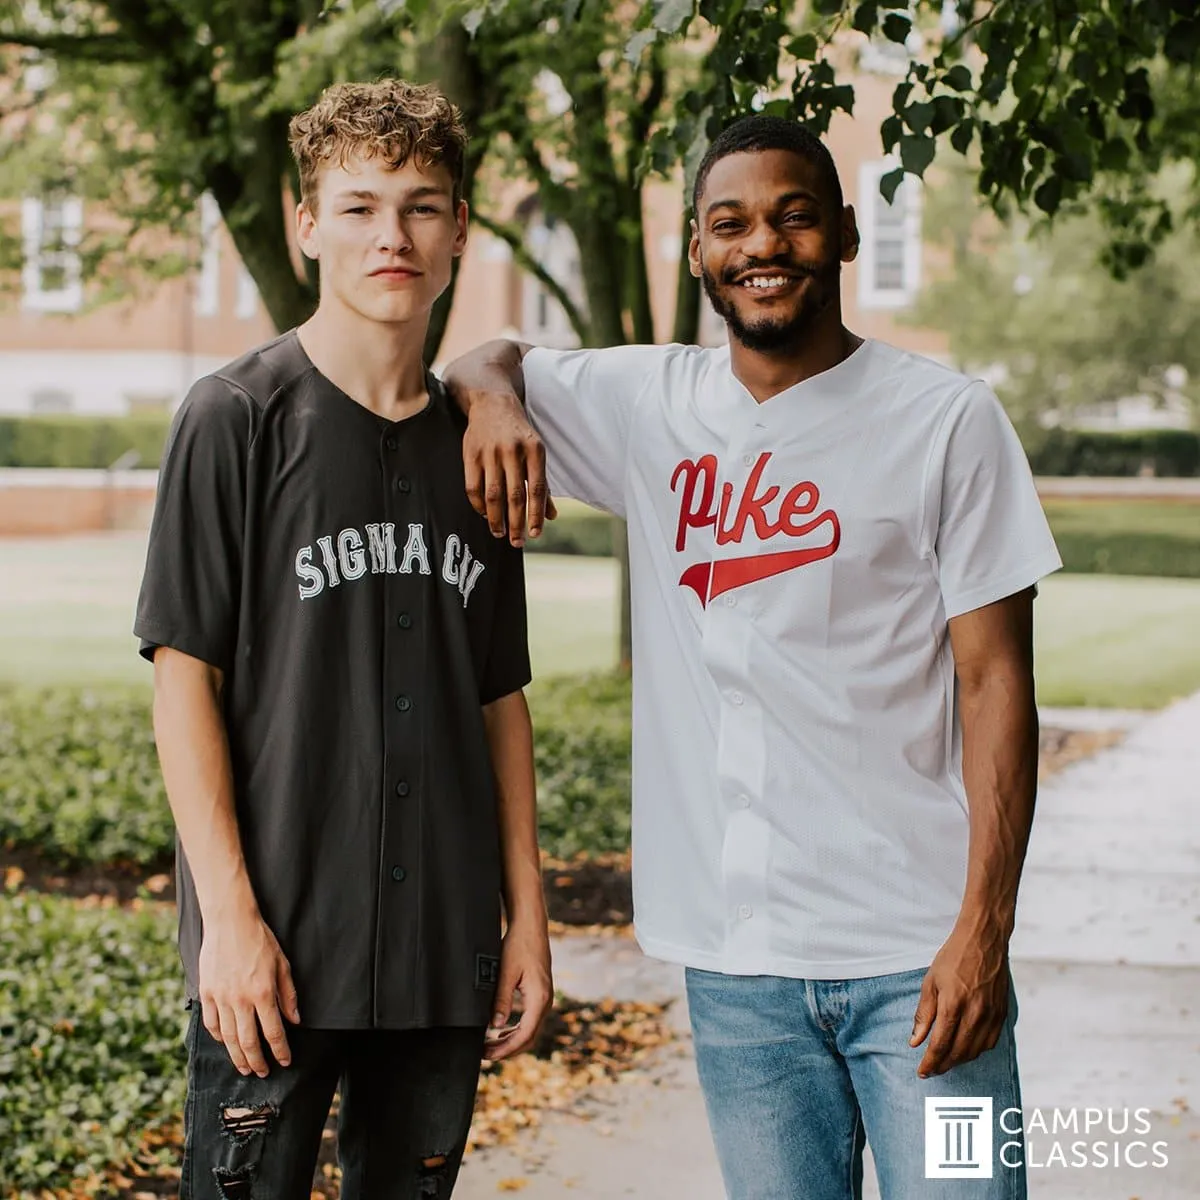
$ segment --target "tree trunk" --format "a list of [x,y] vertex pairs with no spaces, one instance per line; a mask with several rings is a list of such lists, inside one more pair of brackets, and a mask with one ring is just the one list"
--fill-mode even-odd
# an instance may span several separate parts
[[688,254],[691,238],[691,225],[689,212],[685,209],[682,220],[681,239],[681,249],[677,279],[676,299],[672,338],[675,343],[692,344],[698,342],[701,308],[701,287],[700,280],[691,275]]

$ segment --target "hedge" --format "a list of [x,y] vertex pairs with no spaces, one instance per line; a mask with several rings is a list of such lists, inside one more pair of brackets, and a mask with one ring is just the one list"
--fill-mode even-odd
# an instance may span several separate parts
[[1030,440],[1027,450],[1034,474],[1045,476],[1081,476],[1120,477],[1137,476],[1148,466],[1156,477],[1193,477],[1200,474],[1200,433],[1180,430],[1161,430],[1114,432],[1093,432],[1055,428]]
[[[149,697],[145,692],[65,689],[41,692],[0,692],[0,846],[36,849],[51,862],[70,867],[83,864],[161,865],[173,851],[173,827],[154,748]],[[540,833],[543,849],[557,857],[628,849],[630,833],[630,703],[627,677],[599,675],[551,680],[531,688],[539,794]]]
[[172,416],[166,412],[118,418],[60,417],[0,417],[0,468],[72,468],[87,469],[106,468],[131,449],[137,451],[139,468],[158,468]]
[[185,1084],[183,1035],[186,1025],[181,976],[174,944],[175,914],[164,905],[137,912],[112,908],[88,908],[73,900],[22,892],[0,896],[0,944],[5,948],[0,968],[0,1195],[42,1196],[43,1189],[77,1187],[84,1196],[104,1189],[98,1173],[127,1159],[162,1116],[182,1110]]

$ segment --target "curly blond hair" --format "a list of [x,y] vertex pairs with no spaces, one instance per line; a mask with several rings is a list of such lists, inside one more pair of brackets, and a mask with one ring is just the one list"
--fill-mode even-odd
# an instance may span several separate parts
[[380,156],[394,169],[413,159],[422,169],[438,163],[450,171],[455,203],[461,197],[467,136],[460,112],[434,85],[417,86],[398,79],[387,79],[372,83],[338,83],[327,88],[312,107],[290,119],[288,140],[299,171],[301,201],[315,213],[319,170],[326,165],[344,166],[352,154],[369,158]]

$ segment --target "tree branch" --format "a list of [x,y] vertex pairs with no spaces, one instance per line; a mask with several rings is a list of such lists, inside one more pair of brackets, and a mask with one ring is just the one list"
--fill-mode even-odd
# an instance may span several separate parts
[[0,45],[44,51],[62,59],[113,64],[141,61],[142,53],[137,46],[119,34],[94,33],[85,35],[46,34],[0,30]]
[[571,325],[583,344],[587,344],[590,332],[587,323],[578,307],[563,287],[530,252],[517,228],[508,223],[500,222],[476,212],[472,215],[475,222],[508,244],[518,265],[538,280],[561,306]]

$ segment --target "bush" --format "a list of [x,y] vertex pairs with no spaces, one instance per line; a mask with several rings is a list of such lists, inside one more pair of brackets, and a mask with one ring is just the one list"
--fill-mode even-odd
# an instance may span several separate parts
[[558,517],[544,524],[542,533],[538,538],[526,540],[526,550],[554,554],[605,557],[613,556],[613,518],[605,513],[578,505],[564,506]]
[[[112,864],[160,865],[174,850],[173,826],[154,748],[149,695],[142,692],[66,690],[0,693],[0,820],[0,843],[10,848],[29,847],[61,865]],[[601,675],[550,680],[531,689],[542,845],[553,856],[627,849],[629,841],[630,707],[628,678]]]
[[1162,430],[1115,432],[1094,432],[1056,428],[1031,438],[1026,445],[1034,475],[1053,476],[1095,476],[1124,477],[1139,475],[1147,465],[1157,477],[1193,477],[1200,474],[1200,433],[1177,430]]
[[181,1112],[185,1084],[183,1036],[186,1024],[180,968],[174,946],[174,914],[163,906],[140,912],[82,907],[78,902],[28,893],[0,896],[0,943],[5,948],[0,973],[0,1193],[43,1196],[45,1189],[79,1188],[82,1195],[94,1195],[106,1186],[96,1177],[108,1166],[124,1162],[163,1115]]
[[0,845],[36,847],[50,860],[67,866],[86,862],[149,865],[161,861],[173,851],[173,827],[155,751],[148,694],[144,692],[61,690],[33,693],[14,692],[0,696],[0,793],[5,799],[0,811]]
[[1067,572],[1193,578],[1200,578],[1200,503],[1131,500],[1049,499],[1044,506]]
[[139,455],[138,467],[155,469],[159,464],[172,416],[165,412],[151,415],[115,418],[61,417],[0,417],[0,467],[106,468],[129,450],[136,450]]

